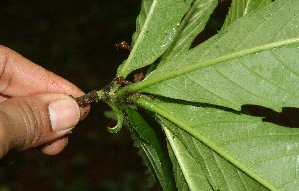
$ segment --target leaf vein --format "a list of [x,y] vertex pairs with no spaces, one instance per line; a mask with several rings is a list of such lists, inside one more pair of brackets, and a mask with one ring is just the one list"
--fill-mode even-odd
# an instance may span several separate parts
[[229,81],[233,84],[235,85],[249,94],[250,94],[260,99],[261,100],[266,101],[264,102],[269,101],[263,98],[263,97],[253,93],[253,92],[245,88],[245,86],[237,83],[237,82],[230,78],[226,75],[218,70],[214,65],[213,67],[217,73]]
[[[285,92],[289,94],[293,94],[292,93],[285,89],[277,83],[276,83],[273,81],[265,77],[256,71],[247,66],[241,58],[241,64],[252,73],[264,80],[271,84],[279,89],[283,92]],[[265,99],[263,100],[268,101],[270,100],[266,100]]]
[[[284,186],[285,186],[290,183],[295,182],[299,180],[299,179],[296,175],[297,178],[290,179],[290,180],[285,182],[285,183],[280,185],[280,186],[277,187],[282,189]],[[279,190],[280,190],[280,189],[279,188]]]
[[213,153],[212,155],[217,165],[220,170],[226,186],[228,189],[229,190],[233,190],[229,187],[231,186],[228,184],[230,178],[226,176],[225,172],[224,174],[224,169],[223,169],[221,164],[218,159],[215,155],[217,154]]
[[[251,135],[250,137],[246,136],[246,138],[244,135],[243,139],[239,134],[238,138],[234,139],[230,139],[220,143],[218,144],[223,145],[229,145],[233,144],[233,141],[235,145],[236,143],[236,142],[247,140],[249,140],[246,142],[251,142],[250,140],[258,139],[269,138],[269,134],[265,134],[263,135]],[[289,138],[290,134],[288,134],[276,133],[271,135],[271,139],[275,137],[281,137],[288,136]],[[292,136],[297,135],[299,135],[299,133],[292,133]]]
[[[269,161],[278,159],[286,157],[296,156],[299,157],[299,153],[296,153],[292,154],[287,154],[276,156],[278,155],[266,158],[263,158],[259,160],[256,160],[252,161],[252,164],[247,166],[250,168],[254,167],[254,166],[259,164],[268,162]],[[263,157],[265,157],[264,155]]]
[[299,72],[296,71],[296,70],[289,68],[291,67],[279,57],[279,55],[272,50],[270,51],[273,56],[286,68],[292,73],[297,76],[299,77]]
[[225,101],[231,104],[232,105],[236,106],[237,107],[235,103],[234,103],[229,100],[222,97],[215,92],[211,90],[208,89],[210,88],[207,88],[202,85],[197,81],[193,79],[188,76],[186,76],[186,78],[198,85],[198,86],[203,88],[204,89],[208,92]]
[[240,173],[239,169],[237,169],[237,173],[243,185],[246,190],[250,190],[247,185],[243,178],[242,174]]

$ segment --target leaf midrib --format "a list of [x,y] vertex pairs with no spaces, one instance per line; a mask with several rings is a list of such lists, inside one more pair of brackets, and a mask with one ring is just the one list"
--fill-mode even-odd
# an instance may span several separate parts
[[201,7],[205,7],[203,8],[206,9],[206,4],[210,3],[213,0],[209,0],[203,4],[201,0],[197,0],[199,1],[195,1],[195,2],[191,7],[190,9],[184,17],[177,31],[177,33],[176,37],[171,43],[171,44],[167,50],[164,55],[164,57],[163,61],[161,61],[166,63],[170,58],[168,57],[172,52],[173,47],[175,47],[177,42],[182,39],[179,38],[181,34],[184,30],[190,21],[190,17],[191,19],[195,11]]
[[157,0],[153,0],[153,2],[148,13],[145,21],[136,41],[132,50],[128,58],[123,67],[118,75],[119,76],[127,77],[128,73],[127,68],[128,65],[129,67],[131,60],[132,60],[139,45],[142,40],[141,39],[143,38],[146,31],[148,27],[148,23],[150,22],[151,18],[151,17],[154,13],[155,7],[157,3]]
[[[173,152],[178,163],[180,167],[180,170],[184,173],[182,173],[185,180],[187,184],[191,191],[192,189],[193,191],[194,187],[190,178],[186,176],[186,175],[188,171],[189,170],[184,167],[187,165],[183,165],[184,163],[184,162],[180,156],[179,158],[179,153],[174,149],[172,149]],[[167,137],[170,137],[170,130],[169,130],[165,127],[164,126],[164,131]],[[169,139],[168,141],[172,148],[174,147],[173,145],[175,144],[174,141],[175,140]],[[189,151],[188,153],[190,154]]]
[[253,47],[236,52],[235,52],[218,57],[191,65],[181,69],[162,74],[156,77],[150,78],[151,79],[146,79],[143,81],[129,85],[121,89],[116,93],[119,95],[127,95],[128,92],[136,92],[148,87],[162,82],[170,79],[173,78],[181,76],[187,73],[196,71],[196,70],[211,66],[216,64],[222,62],[241,57],[251,54],[284,46],[299,43],[299,37],[297,38],[293,38],[285,40],[266,44],[259,46]]
[[196,131],[190,126],[183,121],[174,116],[153,102],[148,100],[143,97],[137,98],[133,98],[133,101],[144,108],[153,112],[163,117],[172,122],[187,132],[206,145],[221,156],[227,160],[240,169],[245,173],[254,179],[267,188],[271,190],[277,190],[277,188],[269,182],[264,179],[263,179],[256,173],[229,154],[218,145],[211,141],[206,137]]

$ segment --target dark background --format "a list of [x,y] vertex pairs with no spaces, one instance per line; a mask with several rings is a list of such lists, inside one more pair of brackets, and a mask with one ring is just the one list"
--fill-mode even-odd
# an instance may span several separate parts
[[[118,0],[108,1],[98,0],[84,1],[80,0],[24,1],[9,0],[0,3],[0,44],[15,50],[32,61],[72,82],[86,92],[96,89],[100,89],[111,81],[115,76],[117,67],[128,56],[129,52],[125,50],[116,50],[114,43],[124,40],[130,42],[132,34],[135,30],[135,21],[140,9],[141,0]],[[133,145],[129,132],[124,128],[119,134],[109,134],[105,128],[114,124],[114,122],[104,117],[103,112],[110,109],[104,104],[92,104],[92,109],[87,119],[80,123],[69,137],[69,145],[62,153],[56,156],[46,156],[34,149],[20,153],[13,157],[15,161],[12,165],[0,167],[0,190],[98,190],[117,191],[146,190],[146,181],[145,168]],[[197,43],[216,33],[226,14],[229,1],[221,1],[220,5],[209,24],[206,32],[202,34]]]

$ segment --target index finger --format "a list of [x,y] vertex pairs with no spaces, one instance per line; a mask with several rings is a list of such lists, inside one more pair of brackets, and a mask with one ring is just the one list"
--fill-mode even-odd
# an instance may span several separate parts
[[0,46],[0,94],[10,97],[19,96],[27,96],[42,93],[61,93],[71,95],[77,97],[84,94],[78,87],[68,81],[57,75],[47,70],[25,58],[16,52],[4,46]]

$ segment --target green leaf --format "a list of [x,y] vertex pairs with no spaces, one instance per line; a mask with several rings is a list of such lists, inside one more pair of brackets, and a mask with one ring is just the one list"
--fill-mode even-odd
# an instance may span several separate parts
[[218,2],[218,0],[195,0],[192,5],[190,9],[184,18],[178,29],[178,31],[174,40],[165,53],[162,60],[159,64],[160,65],[161,65],[169,60],[182,54],[183,54],[189,50],[191,45],[193,41],[200,32],[202,32],[209,18],[216,6]]
[[164,150],[163,145],[163,138],[159,132],[160,128],[157,123],[152,123],[150,119],[144,114],[142,115],[140,111],[138,112],[131,108],[127,106],[126,110],[132,127],[135,131],[137,135],[134,136],[134,139],[137,145],[141,150],[141,154],[143,155],[143,159],[149,163],[152,170],[157,177],[163,190],[175,190],[175,183],[173,177],[173,172],[171,168],[171,162],[167,154]]
[[267,190],[265,187],[258,183],[235,166],[213,151],[201,142],[186,132],[167,120],[160,118],[160,119],[169,142],[169,148],[173,154],[173,163],[178,164],[176,169],[181,172],[176,175],[178,184],[183,188],[178,190],[202,190],[206,191],[211,190],[227,190],[231,191],[236,190],[236,191],[243,190]]
[[[193,39],[203,28],[217,2],[195,0],[190,9],[190,2],[163,0],[144,1],[142,11],[139,16],[137,30],[133,37],[134,47],[128,59],[118,70],[118,75],[127,76],[130,72],[153,63],[163,54],[162,61],[143,81],[122,87],[113,91],[113,97],[109,93],[107,99],[112,97],[116,104],[124,105],[122,98],[130,100],[156,114],[167,138],[170,159],[166,156],[160,136],[156,134],[160,129],[145,117],[147,114],[128,108],[127,113],[135,134],[135,138],[161,184],[164,190],[174,190],[175,186],[180,190],[297,190],[299,183],[299,169],[298,165],[299,149],[298,145],[299,135],[298,129],[285,128],[271,123],[263,122],[262,118],[244,115],[235,111],[245,104],[261,105],[279,111],[284,107],[299,107],[299,7],[298,0],[277,0],[271,3],[265,0],[259,1],[234,1],[223,29],[218,34],[191,50],[188,50]],[[155,98],[148,98],[143,92],[153,94]],[[171,159],[173,166],[173,170],[168,166]],[[192,19],[200,25],[196,27]],[[137,97],[133,92],[141,92]]]
[[128,86],[118,93],[128,91],[141,91],[187,101],[207,103],[223,106],[239,110],[242,104],[249,104],[260,105],[271,108],[278,111],[283,107],[299,107],[299,82],[299,49],[296,43],[299,43],[299,5],[297,0],[277,0],[266,7],[244,17],[236,21],[220,33],[186,54],[170,62],[164,64],[152,72],[144,81]]
[[229,10],[229,12],[222,27],[222,29],[226,28],[229,25],[240,18],[244,16],[252,11],[256,10],[263,7],[272,2],[272,0],[232,0],[231,6]]
[[192,2],[192,0],[185,0],[187,1],[179,0],[143,0],[142,3],[141,11],[137,19],[136,27],[136,31],[133,36],[133,48],[128,58],[118,69],[117,75],[126,77],[130,73],[135,70],[151,64],[160,56],[161,56],[170,44],[175,36],[179,25],[183,17],[189,9]]
[[[174,168],[174,174],[176,181],[178,190],[182,191],[187,190],[203,190],[207,191],[212,190],[211,186],[205,176],[203,170],[199,161],[187,151],[183,143],[170,131],[164,126],[164,130],[168,139],[169,145],[168,143],[169,154],[172,160]],[[164,123],[161,124],[164,125]]]
[[[270,123],[263,122],[261,118],[236,113],[189,103],[175,103],[170,100],[158,101],[150,101],[140,97],[136,102],[147,109],[154,112],[175,124],[177,127],[164,123],[165,128],[169,129],[187,149],[182,149],[180,145],[173,145],[172,148],[181,157],[183,166],[181,166],[182,171],[190,166],[195,166],[185,154],[185,152],[202,164],[198,168],[199,172],[203,170],[206,176],[213,188],[218,188],[222,184],[228,188],[222,190],[230,190],[231,184],[238,184],[245,188],[240,190],[255,190],[251,188],[264,186],[271,190],[297,190],[299,182],[298,165],[299,149],[298,145],[299,135],[299,129],[292,129],[283,127]],[[206,152],[201,147],[199,142],[203,143],[212,151],[216,153],[228,162],[245,173],[249,177],[255,180],[255,182],[248,179],[245,180],[243,175],[238,176],[238,170],[233,168],[224,162],[220,165],[215,161],[219,158],[209,159],[210,164],[208,164],[200,158],[211,155],[210,151]],[[186,170],[185,178],[191,181],[195,181],[196,170]],[[217,169],[224,174],[222,175],[217,172],[209,174],[212,169]],[[178,127],[189,133],[187,135],[181,132]],[[226,176],[232,172],[233,177]],[[173,137],[167,135],[169,140]],[[195,184],[195,182],[190,183]]]

